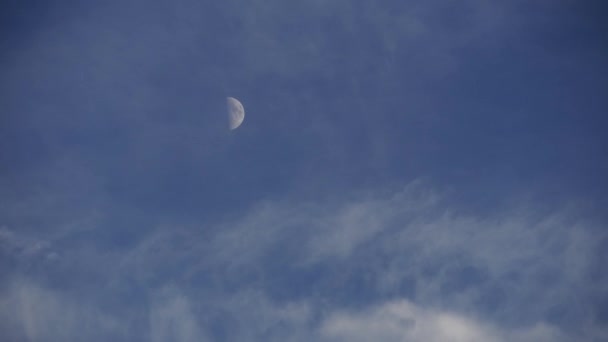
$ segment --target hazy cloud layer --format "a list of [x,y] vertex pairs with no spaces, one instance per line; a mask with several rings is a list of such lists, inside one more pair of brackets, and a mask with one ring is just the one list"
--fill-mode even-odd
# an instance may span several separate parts
[[[244,216],[219,223],[217,227],[158,227],[153,235],[144,238],[129,252],[78,251],[58,253],[78,260],[61,259],[42,272],[50,274],[67,265],[78,273],[101,280],[96,285],[81,279],[80,299],[62,291],[47,289],[46,280],[21,280],[4,289],[4,318],[18,312],[3,326],[14,335],[55,340],[99,332],[122,338],[145,335],[157,340],[173,339],[182,341],[236,339],[280,339],[305,340],[313,336],[327,340],[439,341],[451,336],[458,341],[495,340],[558,340],[599,338],[603,329],[595,310],[601,310],[597,301],[605,296],[605,279],[593,284],[587,280],[598,273],[600,248],[607,235],[577,215],[576,210],[560,208],[546,215],[535,215],[530,202],[489,217],[480,218],[451,211],[427,185],[415,183],[398,192],[360,195],[334,203],[261,203]],[[138,300],[129,299],[128,309],[118,298],[126,292],[141,292]],[[3,249],[22,258],[36,258],[13,249]],[[3,241],[18,241],[6,227]],[[62,241],[46,243],[49,253],[56,253],[53,247]],[[87,330],[82,330],[82,320],[89,321]],[[61,321],[50,324],[50,317]],[[25,246],[20,250],[34,250]]]

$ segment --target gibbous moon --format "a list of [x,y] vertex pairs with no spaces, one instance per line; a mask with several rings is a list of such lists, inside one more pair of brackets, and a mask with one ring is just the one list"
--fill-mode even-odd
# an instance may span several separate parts
[[229,130],[233,130],[239,127],[242,123],[244,119],[245,114],[243,105],[236,99],[232,97],[227,97],[227,106],[228,112]]

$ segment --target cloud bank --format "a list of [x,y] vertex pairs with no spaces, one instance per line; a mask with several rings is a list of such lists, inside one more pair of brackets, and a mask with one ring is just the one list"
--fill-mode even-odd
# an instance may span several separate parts
[[[37,278],[17,277],[20,272],[7,275],[14,281],[2,289],[2,303],[3,330],[7,335],[52,341],[83,336],[112,336],[120,340],[144,335],[153,340],[248,340],[393,341],[510,341],[548,341],[593,340],[606,336],[598,303],[605,295],[605,278],[600,278],[601,246],[607,235],[591,222],[577,214],[577,210],[560,208],[543,215],[534,212],[534,203],[523,203],[495,214],[477,217],[452,211],[444,197],[419,181],[397,191],[360,193],[327,203],[261,202],[242,216],[218,221],[207,227],[162,225],[126,250],[57,250],[63,241],[30,242],[36,246],[24,246],[28,240],[9,228],[3,229],[3,252],[23,261],[42,257],[37,246],[44,246],[44,255],[59,255]],[[53,282],[43,276],[70,268],[72,280],[78,283],[78,292],[52,290]],[[89,283],[86,278],[98,279],[99,283]]]

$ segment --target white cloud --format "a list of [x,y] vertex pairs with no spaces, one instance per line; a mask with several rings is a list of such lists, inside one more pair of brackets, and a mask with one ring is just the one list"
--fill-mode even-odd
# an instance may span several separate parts
[[[343,204],[334,210],[330,211],[319,217],[319,225],[311,227],[314,232],[308,245],[307,257],[312,261],[320,261],[324,259],[336,257],[342,259],[350,257],[357,247],[372,239],[378,234],[385,230],[389,230],[394,227],[396,220],[402,219],[406,215],[419,215],[426,212],[437,200],[435,193],[422,191],[422,183],[414,182],[402,190],[386,197],[373,197],[355,200]],[[398,222],[405,225],[407,220]]]
[[[601,294],[601,286],[589,283],[589,274],[597,264],[596,255],[603,234],[573,210],[557,210],[541,215],[535,212],[533,203],[524,203],[495,215],[477,216],[450,211],[444,200],[421,182],[395,192],[370,193],[324,203],[264,202],[252,207],[244,216],[222,221],[213,226],[161,226],[129,252],[74,248],[62,252],[62,270],[97,272],[100,279],[107,279],[108,292],[139,286],[151,286],[147,306],[136,306],[129,314],[116,306],[100,312],[95,301],[79,305],[68,293],[60,294],[31,283],[12,288],[3,298],[11,310],[20,313],[9,321],[13,331],[23,331],[29,336],[64,336],[52,328],[75,329],[77,319],[103,317],[107,324],[89,323],[90,330],[114,331],[117,335],[130,328],[129,320],[117,324],[108,316],[143,315],[148,323],[150,339],[213,340],[217,328],[237,340],[306,340],[313,336],[336,340],[392,340],[433,341],[447,338],[492,341],[565,341],[564,332],[572,333],[580,340],[602,334],[602,328],[594,322],[594,299]],[[0,231],[0,239],[5,253],[14,254],[26,249],[14,247],[19,235],[5,229]],[[190,284],[187,291],[176,290],[180,284]],[[49,326],[56,316],[66,319]],[[352,309],[352,301],[357,302],[358,312]]]
[[357,312],[335,312],[321,325],[320,335],[330,341],[360,341],[399,342],[403,341],[414,342],[441,342],[445,341],[460,342],[482,342],[517,341],[565,341],[565,337],[555,328],[545,324],[538,325],[513,332],[503,331],[490,325],[457,313],[448,312],[420,307],[406,300],[396,300],[378,306]]

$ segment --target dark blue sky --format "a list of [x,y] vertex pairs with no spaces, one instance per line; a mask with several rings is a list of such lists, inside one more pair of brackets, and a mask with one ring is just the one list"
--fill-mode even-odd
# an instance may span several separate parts
[[[7,341],[123,340],[162,341],[398,341],[598,341],[608,337],[608,279],[602,269],[607,260],[608,140],[605,136],[608,84],[606,11],[599,1],[405,1],[221,1],[107,1],[97,4],[77,2],[8,1],[0,9],[0,334]],[[239,98],[246,110],[245,122],[236,131],[227,130],[225,97]]]

